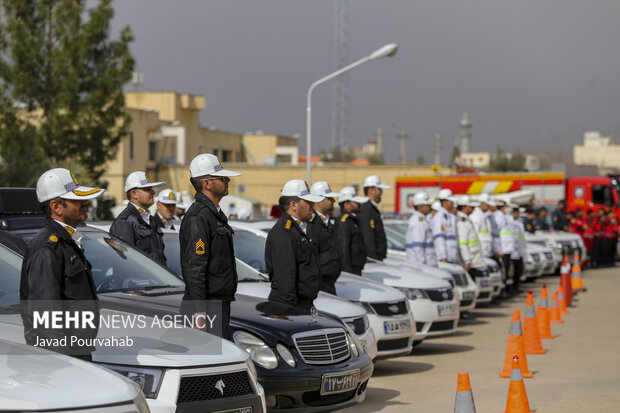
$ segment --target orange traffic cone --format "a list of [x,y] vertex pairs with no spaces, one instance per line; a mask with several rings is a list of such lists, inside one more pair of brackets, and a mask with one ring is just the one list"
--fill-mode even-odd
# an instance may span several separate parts
[[565,257],[565,261],[561,268],[561,274],[560,285],[562,286],[564,298],[566,306],[570,306],[572,302],[572,292],[571,269],[571,265],[569,260],[568,262],[568,256],[566,253]]
[[505,413],[531,413],[528,400],[521,370],[519,357],[515,355],[512,362],[512,370],[511,374]]
[[584,288],[583,280],[581,274],[581,263],[579,253],[575,252],[572,265],[571,284],[572,290],[576,292],[585,291],[585,286]]
[[507,378],[511,376],[512,364],[513,355],[519,356],[521,360],[521,372],[524,378],[532,378],[533,374],[528,369],[526,356],[522,333],[520,311],[518,310],[514,310],[507,343],[505,360],[503,369],[500,373],[500,378]]
[[534,304],[533,294],[532,290],[529,290],[526,303],[526,309],[523,326],[523,340],[526,354],[545,354],[546,352],[542,345],[541,339],[539,333]]
[[547,288],[545,283],[541,290],[541,295],[539,303],[539,306],[536,310],[536,318],[538,326],[539,334],[541,339],[553,339],[555,336],[551,333],[550,320],[549,310],[548,305],[548,293]]
[[470,383],[469,376],[468,372],[459,372],[457,380],[457,390],[454,409],[454,413],[475,413],[476,409],[474,403],[473,395]]
[[560,313],[563,315],[568,315],[569,313],[567,309],[566,301],[565,300],[564,291],[561,285],[558,288],[557,294],[558,304],[560,309]]
[[565,323],[562,319],[558,305],[557,293],[555,291],[552,295],[552,304],[549,312],[550,316],[550,323],[556,324]]

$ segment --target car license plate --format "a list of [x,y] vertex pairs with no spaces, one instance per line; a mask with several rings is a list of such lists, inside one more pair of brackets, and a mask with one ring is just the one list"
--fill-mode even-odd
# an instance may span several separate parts
[[406,320],[384,321],[384,330],[385,334],[394,334],[403,332],[407,332],[411,331],[410,321],[407,318]]
[[237,408],[228,410],[214,412],[217,413],[251,413],[253,412],[253,408],[251,407],[245,407],[241,408]]
[[360,371],[356,370],[351,372],[334,374],[327,374],[322,376],[322,384],[320,394],[323,395],[334,394],[344,392],[355,389],[358,383]]
[[480,287],[483,288],[488,288],[489,286],[489,280],[487,279],[484,279],[480,280]]
[[447,316],[454,315],[456,312],[456,308],[457,308],[455,304],[442,304],[438,305],[438,315],[441,316]]

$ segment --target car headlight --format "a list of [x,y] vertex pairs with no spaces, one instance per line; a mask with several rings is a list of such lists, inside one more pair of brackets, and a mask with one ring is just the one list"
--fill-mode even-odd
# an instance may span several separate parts
[[156,398],[163,374],[162,370],[121,365],[101,364],[101,366],[112,370],[135,382],[147,398]]
[[256,368],[251,358],[249,358],[246,361],[246,365],[248,366],[248,370],[250,371],[250,373],[256,382],[258,378]]
[[277,356],[273,351],[263,340],[252,334],[238,330],[233,333],[233,340],[237,345],[248,352],[252,360],[253,361],[263,367],[269,369],[273,369],[277,367],[278,363]]
[[408,299],[413,300],[419,299],[422,298],[428,298],[428,295],[425,290],[420,289],[408,288],[399,288],[407,297]]
[[278,343],[276,346],[276,348],[278,352],[284,361],[292,367],[295,367],[296,363],[292,353],[291,353],[289,349],[282,344]]
[[354,336],[355,335],[347,334],[348,339],[351,352],[356,358],[359,356],[360,352],[361,345]]
[[[342,320],[356,335],[359,334],[364,334],[367,330],[369,326],[368,316],[364,315],[360,317],[354,317],[342,318]],[[355,321],[361,319],[362,321],[362,326],[363,330],[360,332],[356,331],[359,330],[356,328]]]

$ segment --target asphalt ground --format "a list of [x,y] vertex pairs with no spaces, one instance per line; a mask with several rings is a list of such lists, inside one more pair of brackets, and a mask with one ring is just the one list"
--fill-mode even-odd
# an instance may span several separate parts
[[[458,371],[468,371],[477,412],[501,412],[505,410],[509,379],[500,379],[499,374],[503,366],[509,329],[513,310],[519,309],[524,317],[527,288],[533,290],[536,306],[543,283],[547,284],[550,298],[559,283],[559,276],[539,278],[535,283],[524,283],[521,288],[526,291],[515,298],[473,310],[474,320],[460,320],[458,331],[454,335],[425,341],[415,348],[411,355],[377,362],[367,391],[366,400],[360,405],[342,410],[344,412],[453,412]],[[552,332],[557,338],[542,341],[547,353],[543,355],[527,355],[528,368],[535,376],[524,381],[531,410],[538,413],[601,412],[620,412],[620,267],[611,268],[586,270],[582,273],[586,292],[579,293],[575,298],[569,315],[564,316],[565,324],[552,324]]]

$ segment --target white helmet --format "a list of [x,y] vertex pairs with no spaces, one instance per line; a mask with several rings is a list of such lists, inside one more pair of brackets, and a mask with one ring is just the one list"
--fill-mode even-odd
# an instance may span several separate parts
[[133,189],[142,188],[152,188],[166,185],[166,182],[152,182],[146,173],[142,171],[135,171],[130,173],[125,182],[124,192],[127,192]]
[[438,194],[437,199],[442,200],[448,200],[453,195],[451,190],[446,188],[447,189],[441,189]]
[[421,191],[416,193],[413,198],[414,206],[427,205],[431,205],[432,203],[430,198],[426,192]]
[[206,175],[224,177],[232,177],[241,175],[241,173],[224,169],[215,155],[206,153],[196,156],[190,163],[190,175],[192,178]]
[[177,203],[177,197],[175,192],[170,189],[163,189],[158,195],[157,201],[164,204],[172,205],[176,205]]
[[365,178],[364,185],[362,186],[367,187],[377,187],[383,189],[388,189],[391,187],[388,185],[386,185],[381,182],[380,178],[376,175],[372,175]]
[[329,184],[325,181],[316,181],[311,187],[310,192],[315,195],[332,198],[338,197],[340,195],[336,192],[333,192],[330,188]]
[[37,181],[36,190],[38,201],[42,203],[59,197],[64,199],[75,200],[86,200],[95,198],[103,194],[103,189],[81,186],[73,173],[67,169],[61,168],[54,168],[43,173]]
[[305,181],[296,179],[286,182],[282,190],[281,195],[284,196],[291,196],[298,197],[309,202],[319,202],[323,201],[324,197],[311,194],[307,186]]
[[431,208],[436,211],[440,211],[441,209],[441,205],[439,200],[436,200],[436,201],[432,203]]
[[342,189],[339,194],[339,202],[351,201],[361,204],[367,202],[370,198],[363,196],[357,196],[355,189],[351,186],[347,186]]

